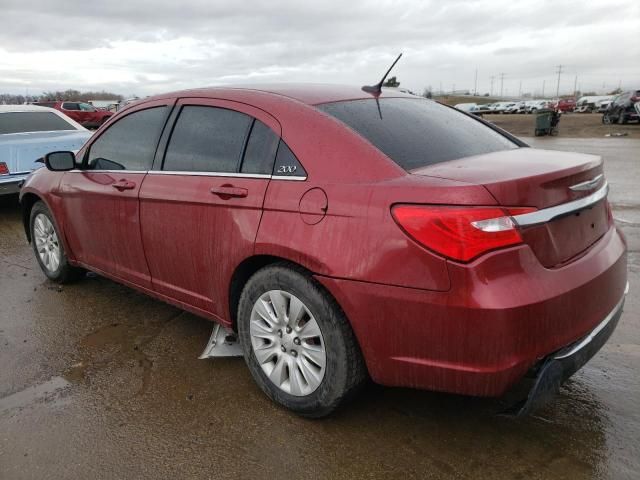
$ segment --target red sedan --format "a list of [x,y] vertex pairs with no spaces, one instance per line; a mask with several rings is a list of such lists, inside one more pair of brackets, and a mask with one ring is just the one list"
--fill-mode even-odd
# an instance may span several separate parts
[[97,128],[106,122],[114,113],[110,111],[96,109],[94,106],[88,103],[67,101],[44,101],[34,103],[35,105],[49,107],[60,111],[82,125],[86,128]]
[[86,268],[237,331],[250,372],[268,397],[301,415],[320,416],[330,413],[369,378],[379,383],[481,396],[500,396],[525,377],[536,380],[519,412],[526,412],[543,402],[606,342],[621,316],[627,284],[626,242],[611,216],[601,158],[594,156],[537,150],[478,118],[420,97],[387,90],[378,95],[351,87],[290,85],[265,88],[210,88],[150,97],[121,111],[76,154],[61,152],[46,155],[46,166],[30,176],[21,191],[25,228],[42,270],[52,280],[66,283]]

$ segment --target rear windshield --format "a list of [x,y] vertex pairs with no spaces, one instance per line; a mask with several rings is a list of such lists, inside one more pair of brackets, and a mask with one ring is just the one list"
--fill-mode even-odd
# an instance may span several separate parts
[[337,102],[318,105],[317,108],[333,116],[350,127],[374,145],[401,167],[408,171],[446,161],[487,153],[518,148],[511,140],[476,120],[451,108],[426,99],[396,98],[371,99]]
[[10,112],[0,113],[0,134],[7,134],[31,132],[56,131],[65,130],[75,130],[75,127],[54,113],[53,112]]

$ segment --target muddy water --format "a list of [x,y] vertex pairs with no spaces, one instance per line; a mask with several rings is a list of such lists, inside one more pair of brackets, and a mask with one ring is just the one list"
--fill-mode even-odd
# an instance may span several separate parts
[[604,349],[564,387],[557,401],[532,417],[516,421],[496,415],[496,401],[372,386],[333,417],[320,421],[302,420],[274,406],[255,387],[241,359],[196,360],[210,333],[210,323],[99,277],[91,276],[76,284],[59,288],[44,279],[23,236],[17,205],[3,200],[0,212],[0,478],[287,478],[568,478],[640,478],[640,299],[635,292],[640,284],[640,194],[636,191],[640,142],[608,143],[562,139],[554,144],[544,139],[543,147],[605,152],[615,214],[629,240],[631,290],[620,326]]

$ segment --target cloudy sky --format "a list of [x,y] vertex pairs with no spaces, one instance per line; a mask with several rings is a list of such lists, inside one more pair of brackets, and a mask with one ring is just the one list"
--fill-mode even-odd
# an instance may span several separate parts
[[403,86],[419,92],[429,85],[435,90],[473,89],[476,69],[478,92],[489,92],[493,75],[493,93],[501,92],[500,74],[504,72],[503,93],[510,95],[526,92],[540,93],[544,81],[546,94],[556,91],[556,65],[563,65],[560,92],[573,91],[575,78],[579,89],[600,91],[616,88],[640,88],[640,0],[557,0],[419,1],[356,0],[290,1],[145,0],[107,1],[0,0],[0,92],[33,94],[55,89],[106,90],[127,95],[144,95],[185,88],[209,85],[292,81],[361,84],[375,82],[399,52],[405,53],[394,72]]

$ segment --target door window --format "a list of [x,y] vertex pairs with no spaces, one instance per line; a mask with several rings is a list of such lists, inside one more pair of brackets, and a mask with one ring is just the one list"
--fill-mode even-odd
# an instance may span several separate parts
[[241,169],[241,173],[267,174],[271,175],[275,156],[278,145],[279,138],[267,125],[256,119],[253,124],[249,138],[246,147]]
[[94,108],[91,104],[85,103],[80,103],[79,106],[80,110],[89,112],[93,112],[96,111],[95,106]]
[[166,119],[167,111],[167,106],[160,106],[134,112],[116,121],[92,144],[89,151],[85,168],[95,170],[124,170],[145,171],[150,169],[152,164],[159,138]]
[[72,110],[76,111],[80,110],[78,103],[66,102],[62,104],[62,108],[66,110]]
[[209,172],[237,172],[239,167],[246,139],[253,121],[252,117],[239,112],[227,109],[207,106],[185,106],[180,113],[172,133],[166,152],[163,169],[170,171]]

